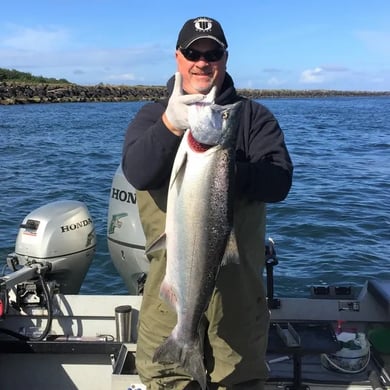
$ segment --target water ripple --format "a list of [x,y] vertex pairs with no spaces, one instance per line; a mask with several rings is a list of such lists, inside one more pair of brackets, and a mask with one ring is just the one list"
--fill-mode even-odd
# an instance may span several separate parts
[[[293,187],[287,199],[281,203],[268,205],[267,234],[275,239],[280,263],[275,269],[276,294],[304,295],[310,285],[340,282],[361,285],[368,277],[390,278],[389,256],[390,224],[389,218],[390,202],[390,171],[389,160],[390,138],[390,98],[324,98],[320,99],[269,99],[261,101],[272,110],[282,126],[295,167]],[[0,251],[1,261],[13,248],[19,223],[32,210],[51,201],[62,199],[73,199],[85,202],[95,222],[98,241],[97,252],[82,289],[83,293],[125,294],[126,290],[109,257],[106,240],[106,218],[112,177],[119,163],[125,128],[143,103],[83,103],[0,106],[0,177],[2,188],[0,196]]]

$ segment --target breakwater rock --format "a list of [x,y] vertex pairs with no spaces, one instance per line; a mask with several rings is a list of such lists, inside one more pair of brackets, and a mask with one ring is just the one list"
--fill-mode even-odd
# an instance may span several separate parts
[[[108,102],[131,101],[154,100],[166,97],[167,93],[166,87],[162,86],[114,86],[101,84],[93,86],[82,86],[74,84],[58,84],[46,83],[38,84],[32,83],[0,82],[0,105],[39,103],[80,102]],[[257,99],[266,98],[297,98],[301,97],[314,98],[332,96],[390,96],[390,92],[339,91],[327,90],[271,90],[249,89],[238,89],[238,93],[249,98]]]
[[165,87],[153,86],[111,86],[107,85],[85,86],[81,86],[73,84],[63,84],[59,85],[53,84],[24,84],[4,82],[0,84],[0,104],[9,104],[47,103],[70,102],[104,102],[127,101],[153,100],[165,97],[167,92]]

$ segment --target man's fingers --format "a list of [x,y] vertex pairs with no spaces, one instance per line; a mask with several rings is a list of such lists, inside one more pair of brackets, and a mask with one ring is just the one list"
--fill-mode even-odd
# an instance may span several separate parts
[[184,104],[195,104],[193,103],[203,102],[207,104],[211,104],[214,103],[215,98],[217,90],[216,86],[213,87],[207,95],[199,94],[192,94],[184,95],[182,87],[182,76],[179,72],[175,72],[175,81],[171,97],[180,97],[180,102]]
[[176,72],[175,75],[175,81],[173,90],[172,95],[174,96],[178,96],[183,95],[182,84],[182,77],[180,73],[181,72]]
[[213,104],[215,100],[217,89],[217,87],[215,86],[213,86],[209,93],[206,96],[204,102],[210,103]]

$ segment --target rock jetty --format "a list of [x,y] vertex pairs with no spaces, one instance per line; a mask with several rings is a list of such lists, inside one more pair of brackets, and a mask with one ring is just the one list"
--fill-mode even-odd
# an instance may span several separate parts
[[[91,86],[82,86],[74,84],[32,83],[0,82],[0,105],[24,104],[35,103],[82,102],[108,102],[131,101],[154,100],[166,97],[167,93],[166,87],[162,86],[114,86],[102,84]],[[309,97],[348,96],[390,96],[390,92],[337,91],[321,90],[269,90],[247,89],[239,89],[238,92],[242,95],[252,99],[269,98],[279,98],[284,97],[288,98]]]
[[52,84],[26,84],[3,82],[0,85],[0,104],[7,105],[17,104],[40,103],[77,102],[105,102],[153,100],[165,97],[167,92],[165,87],[151,86],[111,86],[107,85],[85,86],[81,86],[73,84],[64,84],[60,85]]

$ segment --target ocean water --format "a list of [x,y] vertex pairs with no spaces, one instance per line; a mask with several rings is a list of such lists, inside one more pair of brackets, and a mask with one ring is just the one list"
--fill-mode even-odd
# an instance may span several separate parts
[[[295,166],[293,187],[285,202],[268,205],[267,235],[275,240],[279,263],[275,268],[275,294],[281,296],[305,296],[311,285],[338,284],[360,286],[369,278],[390,278],[390,97],[330,98],[316,99],[265,99],[260,102],[270,108],[281,124]],[[126,289],[109,256],[106,239],[107,212],[112,178],[120,161],[123,138],[128,124],[144,102],[122,102],[118,103],[76,103],[0,106],[0,265],[5,263],[6,255],[13,251],[19,224],[29,212],[47,203],[62,199],[80,200],[86,204],[94,220],[98,242],[97,251],[81,290],[84,294],[126,294]]]

